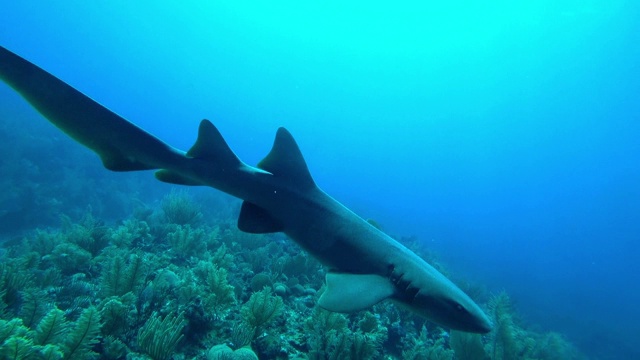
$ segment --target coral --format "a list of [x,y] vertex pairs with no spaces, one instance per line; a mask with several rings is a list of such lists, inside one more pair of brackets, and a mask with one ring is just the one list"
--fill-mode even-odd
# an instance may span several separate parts
[[170,358],[174,352],[176,347],[183,337],[182,332],[185,325],[185,321],[182,314],[175,315],[169,314],[162,321],[156,313],[143,325],[138,334],[138,344],[141,349],[154,360],[166,360]]
[[515,326],[511,314],[511,307],[510,300],[506,292],[500,292],[491,298],[489,304],[489,313],[493,320],[494,328],[491,334],[491,339],[488,351],[491,355],[491,358],[497,360],[516,358],[518,353],[518,345],[515,336]]
[[0,346],[0,357],[3,359],[13,359],[17,360],[22,359],[27,359],[34,355],[35,349],[32,340],[29,338],[13,336],[9,338],[4,342]]
[[161,206],[165,217],[168,222],[172,224],[183,225],[191,224],[192,225],[198,223],[202,217],[202,214],[200,208],[193,200],[185,190],[173,190],[163,198]]
[[491,354],[491,358],[496,360],[517,359],[531,360],[536,359],[576,359],[582,356],[562,337],[555,333],[539,334],[526,330],[520,326],[514,318],[514,313],[509,296],[503,291],[493,296],[488,303],[489,313],[493,317],[494,329],[489,335],[489,340],[486,346],[486,351]]
[[180,258],[187,259],[191,257],[201,257],[207,250],[208,237],[203,228],[193,228],[188,224],[183,225],[176,225],[173,231],[169,232],[166,237],[171,247]]
[[135,254],[129,256],[128,266],[126,265],[123,256],[113,256],[108,266],[103,269],[102,280],[102,292],[105,297],[113,296],[119,296],[135,290],[139,285],[144,276],[145,269],[142,257]]
[[205,302],[206,306],[212,310],[217,317],[222,317],[236,301],[234,293],[234,288],[229,283],[227,279],[227,271],[222,268],[218,268],[217,266],[211,265],[208,269],[206,276],[206,291],[209,295],[206,297]]
[[4,300],[4,298],[6,294],[6,290],[4,288],[3,290],[3,285],[0,281],[0,319],[4,318],[6,315],[6,311],[7,305]]
[[49,300],[44,292],[37,288],[30,288],[21,292],[22,303],[19,315],[24,321],[25,326],[30,327],[38,321],[48,309],[49,305]]
[[48,345],[40,346],[39,349],[39,359],[50,360],[57,360],[62,359],[64,358],[64,354],[62,350],[57,346],[56,345],[46,344]]
[[440,337],[433,341],[428,338],[428,334],[426,328],[423,326],[418,337],[410,340],[412,346],[402,352],[403,359],[410,360],[452,360],[454,355],[453,351],[446,348],[444,338]]
[[581,358],[575,347],[570,343],[560,334],[553,332],[549,332],[536,339],[535,346],[533,353],[537,359],[553,360],[574,359]]
[[449,346],[454,351],[456,359],[461,360],[484,360],[489,358],[485,351],[482,341],[481,335],[457,331],[450,331]]
[[251,327],[244,323],[238,322],[240,323],[234,323],[230,340],[229,346],[235,350],[250,345],[251,342],[255,335],[255,328]]
[[22,320],[18,318],[11,319],[13,320],[8,321],[0,319],[0,344],[2,344],[11,337],[16,336],[23,336],[28,333],[28,329],[23,325]]
[[244,347],[234,350],[229,347],[225,344],[213,346],[207,353],[207,360],[258,360],[258,356],[248,347]]
[[108,336],[104,338],[103,345],[102,353],[104,358],[109,359],[125,359],[127,354],[131,352],[124,343],[120,340],[112,336]]
[[88,272],[91,266],[92,257],[91,253],[75,244],[68,242],[64,242],[55,247],[51,255],[51,259],[55,266],[59,268],[63,275],[72,275],[79,272]]
[[106,335],[111,335],[115,336],[124,334],[132,322],[129,318],[132,312],[136,298],[130,291],[126,294],[121,296],[114,296],[103,300],[100,305],[99,309],[102,322],[102,333]]
[[102,222],[94,218],[91,212],[87,212],[80,221],[79,223],[73,223],[69,217],[61,214],[61,218],[63,222],[63,228],[68,241],[76,245],[90,253],[92,257],[97,256],[109,243],[111,236],[110,229],[102,224]]
[[230,254],[227,247],[223,242],[214,253],[211,258],[211,262],[222,268],[230,269],[234,263],[234,256]]
[[272,320],[281,314],[283,306],[283,302],[280,297],[272,295],[272,292],[270,288],[265,288],[262,290],[254,293],[247,302],[243,305],[241,310],[243,318],[247,321],[248,324],[254,328],[259,328]]
[[266,287],[271,287],[272,283],[271,278],[268,273],[262,272],[257,274],[252,277],[250,286],[253,292],[256,292],[261,290]]
[[46,256],[51,254],[56,246],[60,244],[66,240],[63,234],[58,231],[45,231],[40,229],[36,229],[35,234],[34,233],[28,241],[29,245],[30,243],[31,250],[37,252],[42,256]]
[[37,326],[34,342],[39,345],[54,344],[58,344],[62,343],[68,332],[68,324],[64,317],[64,312],[56,308],[53,308],[46,314]]
[[92,351],[92,347],[97,344],[100,331],[100,317],[96,307],[89,307],[83,311],[79,318],[71,328],[64,343],[65,355],[65,359],[91,359],[97,357],[96,353]]
[[213,316],[206,310],[201,297],[197,296],[187,303],[184,313],[185,318],[188,322],[188,326],[185,330],[185,339],[189,342],[197,342],[207,336],[211,330],[215,328],[216,323]]
[[0,303],[4,303],[6,309],[16,313],[21,299],[20,293],[33,285],[33,276],[29,270],[19,258],[5,263],[0,263],[0,295],[2,296],[0,299]]
[[114,230],[111,235],[111,242],[116,246],[120,248],[127,248],[131,246],[140,246],[152,242],[152,237],[150,233],[151,230],[147,222],[136,219],[128,219],[123,222],[123,224]]
[[309,349],[309,359],[337,359],[344,358],[348,355],[346,351],[347,347],[345,343],[347,339],[347,334],[351,333],[348,327],[348,320],[344,315],[327,311],[317,307],[312,316],[306,320],[305,327],[309,335],[308,343]]

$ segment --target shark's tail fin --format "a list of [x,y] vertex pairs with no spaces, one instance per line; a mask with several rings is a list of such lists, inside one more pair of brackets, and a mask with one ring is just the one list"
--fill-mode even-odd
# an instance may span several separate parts
[[14,89],[48,120],[72,138],[96,152],[107,169],[115,171],[132,171],[163,168],[185,154],[171,147],[108,109],[54,76],[32,63],[0,46],[0,78]]

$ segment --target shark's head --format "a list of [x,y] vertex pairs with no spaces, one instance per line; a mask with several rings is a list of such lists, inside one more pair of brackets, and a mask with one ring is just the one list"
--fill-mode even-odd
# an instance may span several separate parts
[[479,306],[466,294],[452,282],[431,266],[423,262],[420,271],[408,271],[403,273],[396,268],[391,277],[392,282],[396,285],[396,295],[392,298],[401,305],[413,311],[442,326],[450,329],[476,333],[488,333],[492,328],[492,323]]

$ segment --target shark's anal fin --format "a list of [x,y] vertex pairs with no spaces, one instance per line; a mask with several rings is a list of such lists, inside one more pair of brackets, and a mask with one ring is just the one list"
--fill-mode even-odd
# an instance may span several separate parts
[[238,222],[238,228],[244,232],[257,234],[268,233],[281,232],[284,230],[284,226],[280,222],[276,220],[264,209],[250,202],[243,201]]
[[381,301],[390,297],[394,294],[395,288],[388,278],[379,275],[371,274],[361,274],[337,273],[329,272],[326,276],[326,289],[318,301],[319,306],[329,311],[345,313],[353,312],[367,309]]

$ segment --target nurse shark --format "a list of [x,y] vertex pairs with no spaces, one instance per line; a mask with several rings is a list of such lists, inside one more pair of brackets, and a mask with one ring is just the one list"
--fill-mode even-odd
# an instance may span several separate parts
[[352,312],[366,309],[387,298],[411,311],[447,328],[469,332],[486,333],[491,330],[491,322],[477,304],[451,281],[416,254],[363,219],[324,192],[317,186],[293,137],[285,128],[278,128],[272,149],[256,167],[245,164],[235,155],[214,125],[208,119],[200,122],[196,143],[186,152],[172,147],[103,106],[39,67],[8,50],[0,46],[0,77],[48,120],[69,136],[98,154],[106,168],[113,171],[155,170],[157,180],[174,184],[210,186],[243,200],[238,221],[238,229],[250,233],[282,232],[327,267],[326,288],[318,300],[319,307],[336,312]]

